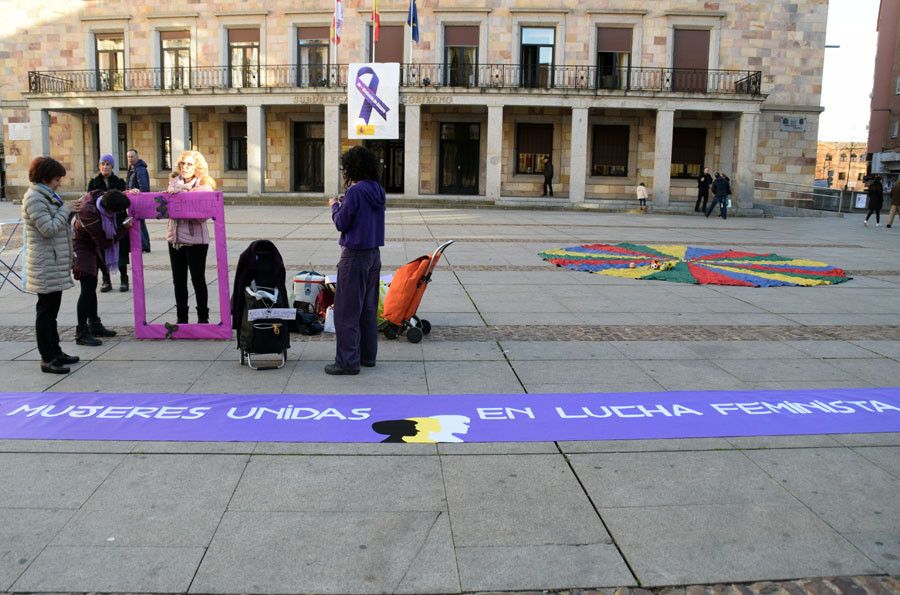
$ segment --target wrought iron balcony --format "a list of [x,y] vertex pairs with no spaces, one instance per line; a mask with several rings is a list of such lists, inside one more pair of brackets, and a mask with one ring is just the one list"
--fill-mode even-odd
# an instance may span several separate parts
[[[594,66],[490,64],[466,65],[409,63],[401,65],[401,87],[407,88],[536,89],[592,92],[607,94],[626,94],[632,92],[645,92],[761,95],[761,72],[741,70],[703,70],[660,68],[599,68]],[[324,66],[289,65],[232,67],[148,68],[29,72],[29,92],[33,94],[52,94],[119,91],[200,91],[224,89],[292,89],[345,88],[347,84],[348,64]]]

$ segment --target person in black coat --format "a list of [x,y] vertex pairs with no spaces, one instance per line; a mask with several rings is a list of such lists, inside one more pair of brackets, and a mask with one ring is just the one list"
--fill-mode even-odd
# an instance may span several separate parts
[[[105,154],[100,157],[98,168],[100,173],[88,183],[87,192],[99,191],[103,193],[113,189],[125,192],[127,183],[113,173],[115,166],[115,158],[109,154]],[[124,292],[129,290],[128,269],[130,245],[129,235],[127,234],[119,241],[119,251],[118,268],[121,276],[120,291]],[[109,268],[106,263],[101,263],[102,283],[100,291],[104,293],[112,290]],[[123,211],[117,214],[117,225],[121,226],[127,217],[127,212]]]
[[702,202],[702,208],[704,212],[706,212],[709,195],[709,190],[713,180],[709,168],[705,168],[698,180],[698,196],[695,205],[695,212],[700,212],[701,208],[701,200]]
[[876,227],[880,225],[880,211],[883,207],[883,188],[882,181],[880,176],[876,176],[874,180],[868,188],[868,211],[863,224],[868,227],[868,220],[874,212],[876,221]]

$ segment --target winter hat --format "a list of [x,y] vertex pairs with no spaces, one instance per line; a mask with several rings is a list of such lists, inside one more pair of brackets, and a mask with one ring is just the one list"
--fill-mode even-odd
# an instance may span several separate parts
[[110,154],[103,154],[100,158],[99,162],[105,162],[109,163],[114,169],[116,163],[114,157]]

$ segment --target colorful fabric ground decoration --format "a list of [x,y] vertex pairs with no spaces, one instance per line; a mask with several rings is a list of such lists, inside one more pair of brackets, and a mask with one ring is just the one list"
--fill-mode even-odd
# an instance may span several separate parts
[[651,279],[694,284],[710,284],[761,287],[784,286],[810,286],[842,283],[850,279],[844,270],[816,261],[790,258],[771,253],[762,254],[730,250],[720,250],[678,245],[642,245],[627,243],[613,244],[594,244],[551,250],[540,253],[541,258],[560,267],[612,276],[639,279]]

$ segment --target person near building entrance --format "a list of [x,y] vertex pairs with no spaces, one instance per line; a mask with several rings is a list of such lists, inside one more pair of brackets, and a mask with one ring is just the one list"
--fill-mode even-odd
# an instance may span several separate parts
[[[104,193],[113,189],[122,191],[126,189],[125,181],[114,174],[115,160],[111,154],[105,154],[100,157],[98,166],[99,174],[88,182],[87,191],[92,192],[99,191]],[[103,282],[100,291],[104,293],[112,290],[110,271],[110,266],[117,267],[121,275],[120,284],[120,291],[128,291],[129,287],[127,271],[128,259],[128,252],[130,248],[130,243],[126,235],[120,242],[120,252],[118,262],[100,262]],[[120,225],[128,215],[124,212],[118,215],[119,219],[118,224]],[[122,251],[124,251],[124,263],[123,260]]]
[[553,196],[552,182],[554,171],[550,156],[545,156],[543,160],[543,174],[544,178],[543,185],[543,196]]
[[718,204],[720,208],[720,215],[723,219],[727,219],[727,204],[728,198],[731,194],[731,190],[729,180],[725,175],[717,172],[711,187],[714,197],[713,201],[705,212],[707,219]]
[[[209,322],[208,293],[205,271],[210,238],[206,219],[189,219],[179,220],[169,218],[167,229],[167,236],[176,302],[177,324],[187,324],[189,311],[187,282],[189,272],[195,295],[198,323],[205,324]],[[214,179],[210,176],[207,162],[200,152],[190,150],[181,152],[167,190],[168,194],[177,194],[183,192],[213,192],[216,186]],[[174,197],[169,200],[178,200]]]
[[[128,168],[126,178],[126,187],[130,194],[136,194],[142,192],[150,192],[150,181],[147,164],[139,157],[137,152],[134,148],[130,148],[126,153],[129,167]],[[149,234],[145,220],[141,219],[140,224],[142,244],[142,251],[148,254],[151,250]]]
[[341,250],[334,301],[334,316],[336,340],[335,362],[325,367],[325,373],[333,375],[357,375],[361,366],[374,367],[376,363],[378,336],[377,316],[381,265],[380,248],[384,243],[386,198],[385,191],[379,183],[378,166],[374,153],[365,147],[355,146],[341,156],[341,167],[347,189],[343,198],[329,198],[329,204],[336,229],[341,232],[339,243]]
[[639,207],[641,211],[645,211],[648,197],[649,197],[647,189],[644,182],[641,182],[636,188],[636,195],[639,202]]
[[98,272],[103,269],[98,265],[103,262],[119,262],[120,239],[128,234],[131,226],[131,219],[125,219],[120,225],[118,214],[125,213],[131,202],[124,193],[118,190],[110,190],[104,193],[96,190],[82,198],[82,209],[75,217],[73,226],[74,276],[80,285],[81,291],[77,304],[76,344],[84,346],[101,346],[103,338],[116,336],[116,332],[104,327],[98,314],[97,290]]
[[888,219],[886,227],[891,229],[894,218],[900,211],[900,179],[894,181],[891,192],[891,207],[890,207]]
[[876,223],[876,227],[880,226],[880,212],[883,207],[883,186],[880,176],[876,176],[874,180],[867,189],[868,197],[868,211],[863,224],[868,227],[868,221],[873,212],[875,215]]
[[703,172],[698,179],[698,195],[694,211],[699,213],[701,210],[701,200],[702,202],[702,210],[705,212],[707,208],[710,187],[713,182],[713,180],[708,167],[703,169]]
[[66,204],[56,192],[66,172],[64,166],[52,158],[40,156],[33,159],[29,167],[28,177],[31,185],[24,195],[22,203],[22,216],[25,232],[26,254],[26,288],[37,295],[35,329],[36,340],[41,359],[41,370],[46,373],[65,374],[70,372],[69,365],[79,362],[79,357],[67,355],[61,350],[57,322],[63,291],[72,287],[71,267],[73,258],[70,219],[71,214],[80,212],[82,205],[82,199]]

